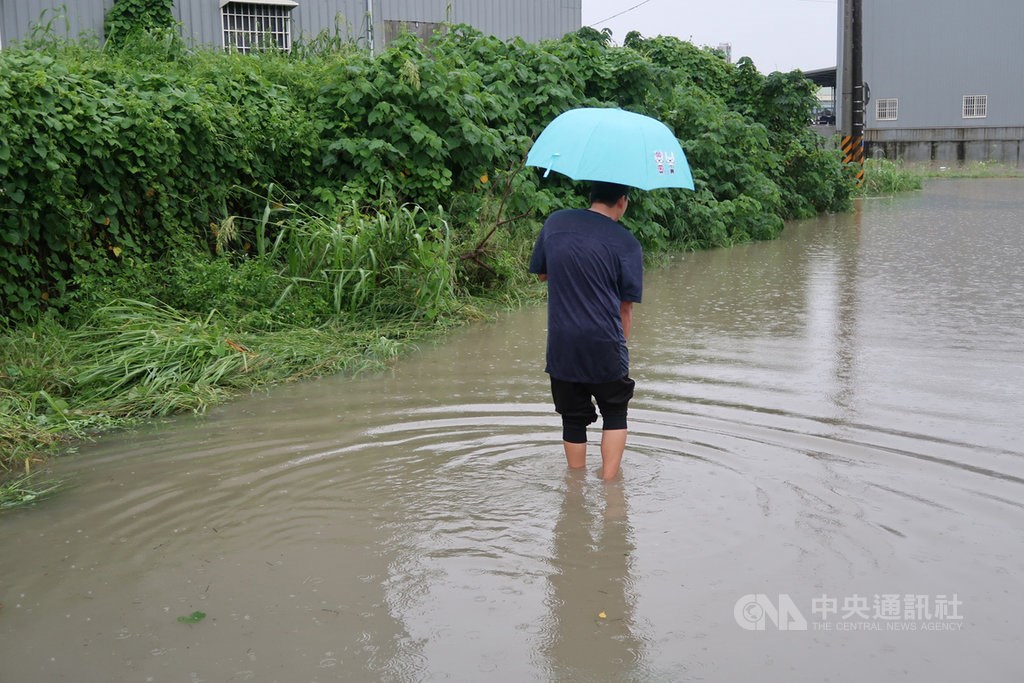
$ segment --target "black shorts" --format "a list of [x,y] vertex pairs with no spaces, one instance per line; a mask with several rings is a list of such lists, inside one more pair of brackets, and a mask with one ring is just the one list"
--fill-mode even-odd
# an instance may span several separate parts
[[627,376],[619,380],[596,384],[572,382],[561,380],[551,377],[551,388],[556,412],[560,414],[562,418],[566,441],[580,443],[585,442],[585,427],[597,420],[598,415],[594,405],[595,400],[603,421],[603,429],[608,430],[626,429],[628,404],[634,394],[635,382]]

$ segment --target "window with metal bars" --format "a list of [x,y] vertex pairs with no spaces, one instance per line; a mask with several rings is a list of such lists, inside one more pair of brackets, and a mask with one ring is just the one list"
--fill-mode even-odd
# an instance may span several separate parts
[[987,118],[987,95],[963,95],[962,118]]
[[291,51],[291,11],[298,3],[283,0],[271,2],[257,0],[248,2],[225,1],[221,3],[221,14],[223,37],[223,47],[228,50],[235,50],[245,53],[255,50],[278,49],[284,51]]
[[876,101],[876,119],[880,121],[890,120],[897,120],[898,116],[898,99],[894,98],[885,98]]

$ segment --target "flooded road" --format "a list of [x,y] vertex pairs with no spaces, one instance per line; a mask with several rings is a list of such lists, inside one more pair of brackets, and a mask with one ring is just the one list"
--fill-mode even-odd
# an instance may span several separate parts
[[[77,486],[39,507],[0,516],[0,682],[40,681],[896,681],[1022,681],[1024,528],[1024,182],[1017,180],[934,181],[918,194],[864,201],[857,213],[792,223],[779,241],[682,256],[648,275],[644,303],[635,310],[632,356],[637,389],[621,483],[601,483],[594,429],[588,473],[567,474],[543,365],[545,313],[540,307],[457,332],[439,345],[405,357],[386,374],[281,387],[211,411],[103,439],[57,465]],[[178,620],[197,611],[206,615],[194,624]]]

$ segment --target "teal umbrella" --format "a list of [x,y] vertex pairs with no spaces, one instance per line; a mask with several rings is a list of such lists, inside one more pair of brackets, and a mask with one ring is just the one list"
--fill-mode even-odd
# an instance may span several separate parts
[[580,108],[565,112],[554,119],[542,132],[528,153],[526,165],[545,169],[545,178],[552,170],[576,180],[606,181],[646,190],[672,187],[694,189],[693,179],[685,154],[673,132],[664,124],[653,118],[620,109],[606,108]]

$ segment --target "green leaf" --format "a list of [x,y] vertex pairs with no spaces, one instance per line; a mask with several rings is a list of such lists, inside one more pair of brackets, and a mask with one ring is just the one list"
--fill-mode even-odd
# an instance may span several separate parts
[[193,624],[199,623],[206,618],[206,613],[199,611],[195,611],[187,616],[180,616],[177,620],[182,623]]

